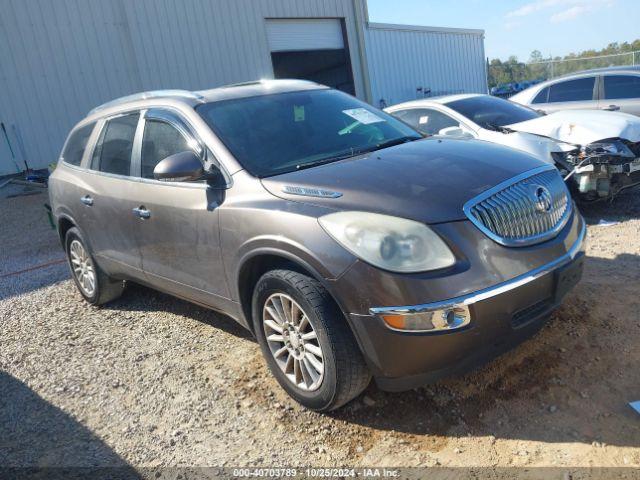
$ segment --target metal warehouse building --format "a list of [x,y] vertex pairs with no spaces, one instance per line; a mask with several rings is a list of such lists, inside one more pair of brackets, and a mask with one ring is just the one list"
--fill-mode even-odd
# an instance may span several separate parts
[[55,161],[69,129],[94,106],[117,97],[144,90],[172,88],[196,90],[262,78],[306,78],[349,92],[377,106],[389,105],[423,96],[459,92],[487,92],[484,53],[484,31],[369,23],[365,0],[0,0],[0,119],[3,128],[0,132],[0,175],[23,170],[26,160],[30,168],[42,168]]

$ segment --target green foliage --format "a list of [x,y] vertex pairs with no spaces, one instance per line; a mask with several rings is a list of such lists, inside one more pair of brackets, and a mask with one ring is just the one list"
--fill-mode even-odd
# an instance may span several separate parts
[[[503,84],[528,80],[551,78],[581,70],[620,65],[631,65],[640,63],[640,38],[632,42],[611,43],[601,50],[586,50],[577,54],[571,53],[563,57],[544,58],[541,52],[537,50],[532,51],[527,62],[519,62],[516,56],[511,56],[504,62],[499,59],[493,59],[488,62],[487,67],[489,87]],[[600,58],[595,58],[606,55],[615,55],[610,57]]]

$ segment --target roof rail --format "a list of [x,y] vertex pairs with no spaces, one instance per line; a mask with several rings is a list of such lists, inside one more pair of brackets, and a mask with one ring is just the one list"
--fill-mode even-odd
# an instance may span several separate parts
[[122,104],[139,100],[143,100],[153,98],[179,98],[203,101],[203,97],[195,92],[177,89],[167,89],[165,90],[158,90],[142,92],[129,95],[118,98],[100,105],[91,110],[88,115],[90,115],[104,109]]

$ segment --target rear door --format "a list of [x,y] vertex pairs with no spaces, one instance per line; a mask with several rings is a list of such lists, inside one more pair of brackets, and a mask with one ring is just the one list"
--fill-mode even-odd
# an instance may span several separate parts
[[620,111],[635,115],[640,116],[640,75],[625,74],[602,75],[600,94],[599,108],[603,110]]
[[222,265],[219,238],[219,207],[224,197],[224,190],[212,189],[205,181],[187,182],[172,182],[155,180],[152,173],[156,164],[171,154],[192,150],[204,159],[206,148],[196,137],[194,131],[178,114],[162,109],[152,109],[145,112],[140,159],[137,170],[141,176],[133,202],[128,205],[129,211],[135,207],[146,214],[136,218],[134,226],[142,258],[142,265],[149,282],[166,291],[213,306],[217,304],[216,297],[229,297]]
[[598,109],[596,81],[596,76],[588,76],[579,78],[565,80],[554,83],[542,89],[534,98],[531,105],[532,108],[544,110],[549,113],[562,110],[577,109]]
[[101,266],[112,275],[121,274],[143,279],[141,258],[134,232],[135,219],[130,206],[136,195],[138,181],[130,175],[135,153],[136,134],[141,115],[138,111],[109,117],[104,121],[97,141],[91,155],[86,183],[82,188],[82,201],[85,207],[85,216],[86,220],[84,229],[93,252]]

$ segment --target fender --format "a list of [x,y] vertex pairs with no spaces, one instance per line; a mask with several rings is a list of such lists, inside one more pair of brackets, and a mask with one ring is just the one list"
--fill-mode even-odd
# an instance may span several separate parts
[[284,236],[278,235],[262,235],[251,239],[240,246],[237,252],[235,278],[237,279],[240,271],[242,267],[249,259],[261,254],[272,254],[282,256],[288,259],[299,263],[310,271],[315,272],[318,277],[325,279],[332,279],[337,277],[353,263],[351,262],[345,264],[341,272],[333,273],[326,267],[325,263],[312,252],[307,247]]
[[[239,283],[240,273],[244,265],[253,258],[263,255],[272,255],[282,257],[303,268],[314,278],[321,283],[331,296],[338,306],[358,343],[362,349],[362,347],[358,332],[354,329],[350,315],[334,293],[335,282],[333,281],[341,275],[330,277],[326,276],[328,272],[316,257],[307,252],[311,261],[309,261],[301,256],[300,253],[305,251],[304,249],[293,252],[282,248],[282,241],[280,241],[280,246],[259,246],[245,253],[238,262],[233,282],[230,282],[233,287],[232,295],[236,295],[238,300],[240,298]],[[346,266],[342,273],[357,261],[354,256],[353,262]],[[290,247],[295,244],[292,242],[287,244]],[[245,319],[245,323],[249,325],[248,319]]]

